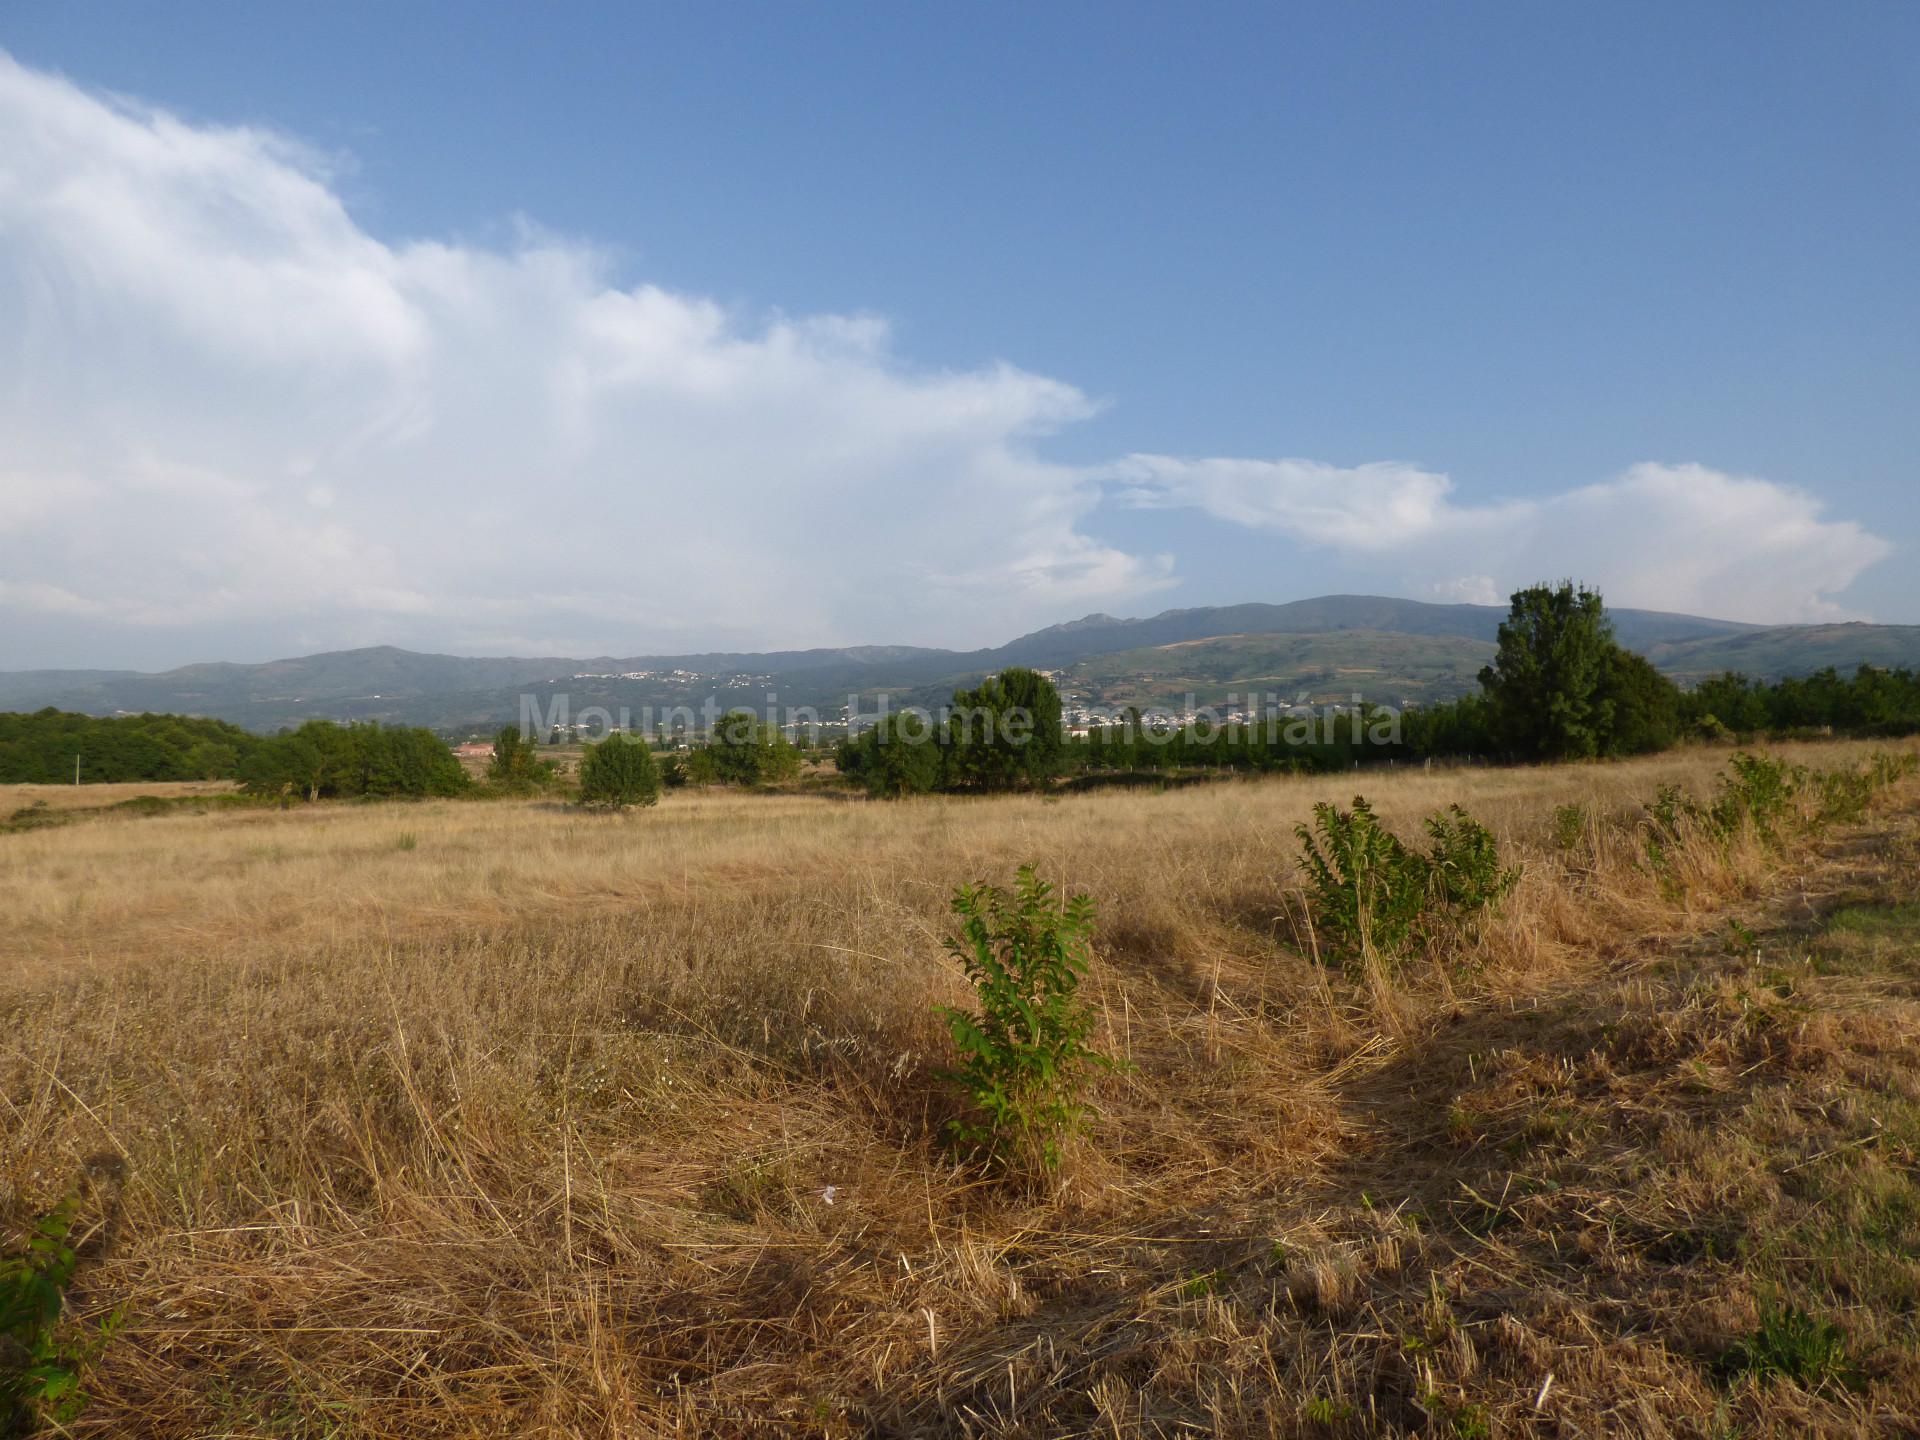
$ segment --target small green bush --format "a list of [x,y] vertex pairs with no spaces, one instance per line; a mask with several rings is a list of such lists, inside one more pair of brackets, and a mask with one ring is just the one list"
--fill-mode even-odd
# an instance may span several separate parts
[[506,726],[496,733],[486,778],[496,790],[510,794],[526,794],[549,788],[558,778],[557,767],[552,760],[540,758],[536,741],[518,726]]
[[1454,915],[1463,917],[1488,908],[1504,897],[1518,881],[1520,871],[1500,867],[1497,841],[1490,831],[1455,804],[1445,814],[1432,816],[1425,823],[1432,843],[1427,861],[1435,900]]
[[1114,1064],[1087,1044],[1094,1020],[1076,993],[1087,970],[1094,907],[1085,894],[1054,904],[1053,889],[1030,865],[1020,868],[1012,895],[986,884],[962,886],[951,904],[962,923],[962,936],[947,943],[977,992],[978,1012],[939,1006],[962,1062],[944,1077],[963,1088],[972,1112],[949,1123],[949,1139],[1009,1167],[1032,1163],[1049,1170],[1059,1165],[1062,1143],[1082,1122],[1085,1108],[1082,1097],[1088,1069]]
[[1729,839],[1745,820],[1769,844],[1779,843],[1779,826],[1794,810],[1796,798],[1806,780],[1806,770],[1773,757],[1738,752],[1729,760],[1728,774],[1721,779],[1719,794],[1709,814],[1715,834]]
[[1351,812],[1343,812],[1330,803],[1315,804],[1313,829],[1303,824],[1296,826],[1309,886],[1309,901],[1323,951],[1354,959],[1370,951],[1395,956],[1408,946],[1426,908],[1429,877],[1426,861],[1380,825],[1365,797],[1355,797]]
[[602,741],[585,748],[580,770],[580,798],[581,804],[618,810],[634,805],[648,806],[658,802],[660,787],[659,774],[651,749],[644,740],[613,733]]
[[1353,962],[1370,954],[1391,960],[1460,928],[1498,903],[1518,881],[1519,870],[1501,868],[1496,837],[1457,805],[1424,822],[1432,846],[1426,855],[1409,848],[1381,826],[1365,797],[1356,797],[1349,813],[1327,803],[1316,804],[1313,827],[1296,826],[1318,946],[1326,957]]
[[1577,802],[1559,805],[1554,811],[1551,826],[1551,836],[1554,847],[1562,851],[1570,851],[1578,847],[1587,832],[1589,821],[1587,807]]

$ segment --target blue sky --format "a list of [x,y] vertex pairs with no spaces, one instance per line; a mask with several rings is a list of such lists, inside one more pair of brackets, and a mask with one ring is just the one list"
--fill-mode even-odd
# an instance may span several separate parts
[[[1,664],[171,663],[383,640],[453,650],[992,640],[1094,608],[1129,612],[1350,590],[1475,599],[1570,570],[1626,602],[1778,621],[1852,615],[1918,622],[1920,382],[1920,10],[1900,5],[949,7],[82,6],[14,0],[0,20],[18,94],[0,121],[42,148],[0,175],[1,316],[34,338],[0,361],[34,434],[0,444]],[[317,323],[287,273],[369,302],[365,325],[326,347],[265,337]],[[153,557],[160,498],[219,510]],[[78,171],[113,176],[80,211],[59,187]],[[550,532],[558,508],[603,518],[573,545]],[[1018,514],[976,534],[954,495]],[[685,420],[685,375],[727,370],[699,393],[701,423]],[[617,534],[654,557],[619,584]],[[424,545],[451,506],[482,518]],[[553,420],[555,376],[575,386],[563,424]],[[223,256],[258,268],[222,293]],[[674,344],[667,380],[634,364]],[[67,583],[86,564],[108,567],[105,587]],[[104,374],[143,393],[102,402]],[[289,559],[225,564],[238,546]],[[808,353],[797,379],[780,326]],[[450,296],[444,254],[467,268]]]

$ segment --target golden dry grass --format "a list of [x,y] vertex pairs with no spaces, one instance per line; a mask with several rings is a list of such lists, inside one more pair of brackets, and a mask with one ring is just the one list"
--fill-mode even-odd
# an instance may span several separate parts
[[[1759,915],[1844,863],[1858,885],[1912,886],[1911,851],[1771,853],[1753,841],[1683,856],[1683,895],[1636,869],[1630,818],[1663,782],[1706,791],[1726,754],[1699,750],[1620,765],[1239,781],[1164,793],[878,803],[818,796],[670,795],[656,811],[602,818],[539,802],[345,806],[121,817],[0,837],[0,1227],[15,1229],[79,1182],[101,1227],[80,1273],[80,1314],[126,1309],[76,1433],[178,1435],[1107,1434],[1571,1433],[1862,1433],[1917,1405],[1915,1366],[1885,1362],[1862,1393],[1723,1383],[1706,1361],[1757,1312],[1761,1270],[1653,1278],[1614,1214],[1708,1213],[1745,1194],[1689,1084],[1765,1108],[1756,1086],[1829,1087],[1830,1110],[1914,1083],[1906,991],[1865,1012],[1847,999],[1786,1071],[1755,1058],[1711,931],[1728,907]],[[939,1147],[946,1040],[930,1007],[966,998],[943,947],[952,887],[1029,861],[1098,903],[1098,1039],[1137,1068],[1100,1080],[1094,1124],[1055,1188],[1010,1188],[954,1164]],[[1292,825],[1359,786],[1399,829],[1457,799],[1496,830],[1529,874],[1473,954],[1358,983],[1303,959]],[[1552,809],[1578,801],[1594,822],[1572,853],[1548,844]],[[1790,747],[1810,764],[1850,764],[1866,746]],[[1908,1332],[1877,1320],[1852,1326],[1875,1356]],[[1916,788],[1907,781],[1873,834],[1910,821]],[[1540,1129],[1589,1149],[1505,1148]],[[1845,1057],[1869,1042],[1880,1059],[1849,1079]],[[1672,1192],[1634,1202],[1631,1175]]]
[[237,787],[233,781],[140,782],[72,785],[12,784],[0,785],[0,820],[25,808],[39,806],[58,811],[102,808],[143,796],[153,796],[169,799],[205,797],[232,793]]

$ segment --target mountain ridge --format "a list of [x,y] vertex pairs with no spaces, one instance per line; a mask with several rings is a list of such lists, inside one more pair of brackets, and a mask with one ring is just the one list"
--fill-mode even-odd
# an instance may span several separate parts
[[[837,705],[853,693],[936,691],[1016,663],[1063,671],[1097,657],[1202,641],[1223,643],[1202,669],[1230,674],[1232,654],[1252,652],[1244,641],[1258,636],[1353,636],[1353,643],[1378,652],[1382,636],[1393,639],[1394,675],[1408,673],[1420,641],[1447,642],[1448,669],[1414,665],[1426,677],[1419,695],[1396,693],[1386,701],[1435,698],[1469,684],[1474,645],[1492,646],[1506,607],[1333,594],[1294,601],[1171,609],[1140,618],[1094,612],[973,651],[880,644],[760,652],[717,651],[627,656],[452,656],[379,644],[248,664],[209,660],[158,672],[95,669],[0,672],[0,709],[64,708],[94,713],[158,710],[207,715],[266,730],[316,715],[397,720],[457,729],[513,719],[519,692],[573,693],[581,704],[697,705],[702,695],[733,690],[732,703],[756,703],[762,690],[778,690],[784,703]],[[1768,626],[1665,612],[1623,609],[1610,611],[1619,641],[1683,680],[1734,668],[1773,678],[1833,664],[1920,664],[1920,626],[1836,625]],[[1314,656],[1315,674],[1332,673],[1338,647],[1328,642],[1281,651]],[[1282,684],[1306,675],[1261,675]]]

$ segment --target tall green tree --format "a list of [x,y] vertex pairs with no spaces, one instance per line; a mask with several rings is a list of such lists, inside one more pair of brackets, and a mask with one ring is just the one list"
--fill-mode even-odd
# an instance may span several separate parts
[[1024,667],[1009,667],[974,689],[955,692],[948,725],[950,739],[949,774],[956,784],[992,790],[1043,787],[1061,768],[1065,739],[1060,695],[1048,676]]
[[740,709],[725,713],[715,724],[706,744],[691,754],[688,767],[692,778],[707,783],[725,783],[754,786],[790,778],[800,770],[800,754],[776,726],[761,721],[751,710]]
[[658,801],[660,788],[660,776],[651,748],[644,739],[630,737],[614,732],[600,742],[585,747],[580,772],[580,797],[583,804],[619,810],[634,805],[650,806]]
[[836,768],[863,781],[870,795],[893,797],[930,792],[940,787],[946,762],[939,732],[927,716],[913,711],[894,712],[857,737],[845,740],[836,752]]
[[523,790],[552,783],[557,773],[552,761],[540,758],[537,742],[515,725],[501,728],[495,735],[487,775],[489,781],[504,788]]
[[1673,746],[1681,734],[1682,695],[1678,687],[1642,656],[1615,645],[1610,651],[1603,674],[1602,692],[1610,708],[1601,752],[1611,756],[1652,753]]
[[1553,760],[1590,757],[1601,753],[1611,729],[1613,705],[1605,689],[1615,643],[1600,593],[1567,580],[1556,587],[1539,585],[1513,593],[1509,618],[1500,626],[1496,659],[1478,677],[1490,704],[1494,735],[1513,753],[1530,759]]

